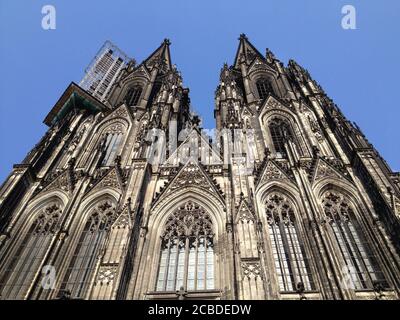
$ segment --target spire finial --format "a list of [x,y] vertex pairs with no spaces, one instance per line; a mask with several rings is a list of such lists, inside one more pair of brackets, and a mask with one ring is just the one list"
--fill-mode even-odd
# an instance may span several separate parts
[[272,51],[268,48],[266,48],[266,57],[271,63],[275,58],[275,56]]
[[165,45],[170,45],[171,43],[169,39],[167,38],[165,38],[163,42]]
[[239,39],[240,40],[247,40],[248,39],[245,33],[241,33]]

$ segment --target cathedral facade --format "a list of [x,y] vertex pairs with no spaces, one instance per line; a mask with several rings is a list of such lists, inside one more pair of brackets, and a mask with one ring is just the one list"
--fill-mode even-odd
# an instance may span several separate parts
[[201,128],[199,118],[190,109],[189,89],[183,86],[181,74],[172,63],[168,39],[141,63],[118,61],[115,74],[107,73],[101,93],[94,95],[95,87],[85,89],[72,82],[43,121],[50,128],[21,164],[16,164],[0,190],[0,299],[309,299],[400,299],[400,174],[393,172],[355,124],[350,122],[305,69],[292,60],[285,66],[267,49],[264,56],[251,44],[245,35],[241,35],[233,66],[223,65],[215,95],[216,128],[211,135]]

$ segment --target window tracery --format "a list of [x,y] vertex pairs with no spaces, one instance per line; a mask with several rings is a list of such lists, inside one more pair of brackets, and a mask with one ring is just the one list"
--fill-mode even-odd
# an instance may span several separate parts
[[138,85],[135,85],[127,91],[127,94],[126,94],[124,99],[125,103],[129,106],[135,106],[138,104],[140,97],[142,93],[142,87]]
[[203,208],[193,202],[189,201],[177,209],[167,220],[162,237],[161,251],[156,288],[157,291],[172,291],[179,290],[183,287],[186,290],[209,290],[214,289],[214,254],[213,229],[210,217]]
[[387,284],[368,243],[366,241],[360,227],[355,219],[354,210],[344,195],[338,192],[328,191],[323,196],[322,204],[325,214],[334,234],[336,240],[346,264],[347,270],[349,276],[348,283],[354,289],[358,290],[369,289],[373,289],[375,283],[380,283],[386,287]]
[[60,228],[60,220],[62,211],[60,202],[52,202],[41,210],[28,230],[21,243],[13,254],[9,264],[1,271],[0,282],[0,291],[2,296],[8,299],[23,299],[27,292],[44,258],[53,238]]
[[100,147],[102,152],[101,166],[111,166],[116,156],[122,142],[123,137],[124,133],[124,128],[122,124],[116,123],[105,130],[102,135],[101,143]]
[[259,99],[263,100],[267,97],[269,93],[273,92],[272,86],[271,85],[269,81],[265,78],[261,78],[256,81],[256,85],[259,97]]
[[60,292],[69,291],[73,297],[79,297],[84,298],[88,291],[91,284],[90,282],[96,267],[96,261],[105,242],[108,233],[117,215],[114,202],[108,200],[104,200],[97,205],[92,211],[79,238],[79,240],[74,252],[61,286]]
[[293,141],[293,134],[289,123],[281,118],[274,118],[269,121],[268,125],[271,137],[272,142],[275,150],[276,156],[279,158],[286,158],[287,154],[285,143],[288,139]]
[[291,292],[296,291],[298,284],[302,283],[306,290],[314,290],[315,288],[311,273],[310,267],[304,251],[304,247],[298,233],[295,220],[294,211],[292,205],[283,195],[277,193],[273,193],[268,196],[265,208],[266,212],[270,239],[272,246],[272,251],[274,259],[276,272],[277,272],[279,288],[281,292]]

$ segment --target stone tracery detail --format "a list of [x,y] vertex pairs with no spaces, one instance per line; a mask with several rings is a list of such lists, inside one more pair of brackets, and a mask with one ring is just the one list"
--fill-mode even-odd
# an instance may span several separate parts
[[267,220],[273,256],[275,263],[275,267],[277,274],[279,287],[282,292],[288,292],[295,291],[299,283],[303,284],[306,290],[314,290],[315,287],[308,260],[305,254],[304,247],[298,231],[293,206],[289,200],[283,195],[279,193],[273,192],[267,198],[265,206]]
[[347,266],[342,270],[347,280],[347,286],[357,290],[372,289],[375,283],[379,283],[383,286],[387,286],[386,281],[378,264],[376,258],[372,252],[369,244],[365,239],[364,235],[355,217],[355,212],[352,206],[348,200],[342,193],[334,191],[328,191],[323,194],[322,201],[323,209],[328,222],[332,229],[336,242],[339,247]]
[[117,122],[108,126],[102,133],[102,137],[99,143],[99,149],[101,154],[100,159],[100,166],[109,166],[113,165],[115,159],[120,148],[124,135],[125,131],[125,127],[121,123]]
[[37,218],[35,223],[35,228],[33,232],[36,234],[55,234],[59,229],[59,221],[62,211],[58,204],[54,203],[54,204],[47,206]]
[[183,206],[179,207],[177,211],[168,218],[163,236],[164,240],[175,236],[179,237],[182,236],[207,236],[212,237],[212,223],[210,218],[208,214],[201,207],[196,204],[192,202],[188,202]]
[[242,267],[243,275],[246,277],[251,278],[255,278],[262,277],[261,268],[259,263],[243,262],[241,263]]
[[168,187],[168,192],[171,192],[179,188],[190,186],[196,186],[204,188],[213,192],[213,188],[207,178],[202,172],[198,164],[194,163],[195,162],[190,162],[179,172],[177,177],[175,181]]
[[168,217],[161,238],[161,250],[156,289],[158,291],[174,291],[183,288],[190,291],[197,290],[214,289],[214,247],[213,238],[214,236],[212,222],[210,217],[203,208],[194,202],[188,201]]
[[85,298],[89,292],[91,284],[91,277],[94,273],[96,269],[96,262],[99,257],[100,251],[105,242],[108,233],[117,216],[115,205],[112,200],[103,200],[92,209],[74,251],[74,258],[70,261],[69,266],[61,284],[60,292],[68,290],[73,297]]
[[1,295],[10,299],[23,299],[35,274],[38,270],[41,262],[45,255],[52,241],[60,229],[60,221],[62,213],[62,204],[58,201],[53,201],[41,209],[36,215],[36,217],[30,226],[20,245],[19,251],[12,253],[11,262],[2,269],[0,273],[0,291]]
[[287,152],[285,144],[286,144],[286,141],[290,140],[294,141],[293,131],[290,125],[286,120],[276,117],[268,121],[268,126],[275,153],[278,158],[287,158]]

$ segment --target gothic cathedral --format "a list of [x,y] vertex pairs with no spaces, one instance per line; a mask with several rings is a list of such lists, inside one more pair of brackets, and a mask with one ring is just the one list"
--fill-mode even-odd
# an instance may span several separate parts
[[245,35],[241,35],[233,66],[223,65],[215,95],[215,127],[213,134],[205,133],[198,116],[190,109],[189,89],[183,86],[181,74],[172,62],[167,38],[147,59],[138,64],[110,45],[93,63],[91,71],[80,85],[71,82],[43,122],[50,128],[21,164],[15,165],[0,190],[0,299],[358,299],[400,299],[400,174],[392,171],[355,123],[351,123],[304,68],[291,59],[286,67],[267,49],[264,56],[251,44]]

